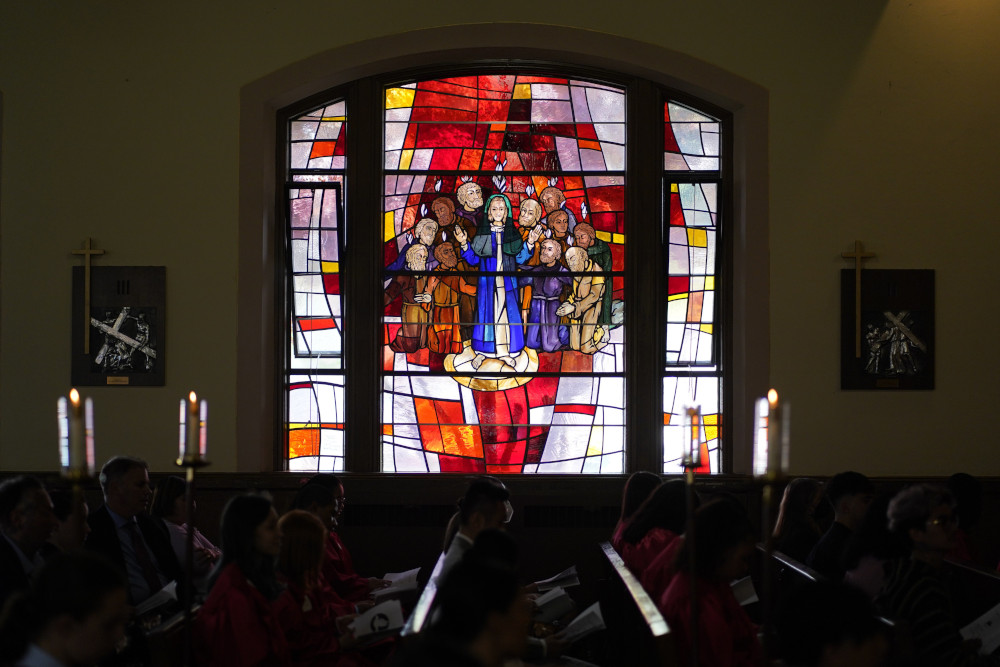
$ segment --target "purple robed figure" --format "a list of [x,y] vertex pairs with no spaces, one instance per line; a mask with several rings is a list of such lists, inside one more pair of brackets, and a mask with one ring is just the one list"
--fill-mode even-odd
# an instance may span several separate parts
[[[548,352],[556,351],[569,342],[568,327],[560,325],[560,318],[556,313],[562,300],[563,289],[572,282],[567,269],[557,262],[561,249],[557,242],[549,240],[542,243],[540,258],[543,263],[535,266],[521,268],[537,275],[519,278],[519,285],[532,285],[530,308],[526,330],[526,346]],[[551,265],[546,265],[546,261],[551,261]]]
[[[524,338],[517,281],[513,275],[503,276],[480,275],[477,281],[476,307],[477,317],[472,336],[472,346],[481,365],[482,357],[500,358],[507,364],[524,349]],[[508,198],[503,195],[492,195],[486,205],[486,216],[471,242],[456,235],[463,247],[461,257],[471,266],[477,266],[482,274],[499,271],[516,272],[518,264],[527,261],[533,251],[533,245],[526,244],[515,227]]]

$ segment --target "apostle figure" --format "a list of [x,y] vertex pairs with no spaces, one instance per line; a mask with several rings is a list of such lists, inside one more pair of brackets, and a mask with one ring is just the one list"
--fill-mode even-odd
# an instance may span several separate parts
[[[528,236],[539,223],[543,215],[542,207],[537,200],[528,198],[523,200],[520,205],[519,215],[517,222],[522,239],[527,242]],[[526,264],[530,266],[539,265],[539,260],[540,246],[536,245],[533,255],[529,259]],[[541,227],[544,232],[547,229],[543,223]]]
[[546,217],[546,223],[552,239],[557,241],[560,245],[563,257],[562,263],[566,267],[566,252],[572,245],[574,238],[568,234],[569,226],[569,215],[566,211],[558,210]]
[[426,251],[425,255],[428,259],[426,270],[433,270],[438,262],[431,257],[431,250],[438,232],[438,223],[430,218],[421,218],[412,229],[414,237],[402,250],[395,260],[387,266],[387,270],[394,271],[403,270],[407,261],[408,250],[416,245],[423,245]]
[[[572,349],[587,354],[593,354],[606,345],[606,330],[597,324],[600,316],[602,295],[606,286],[604,276],[599,275],[577,275],[573,278],[571,295],[556,311],[557,316],[565,316],[569,318],[569,344]],[[579,274],[596,271],[595,265],[589,258],[585,249],[573,247],[566,252],[566,258],[570,271]]]
[[[588,223],[578,223],[573,231],[576,247],[586,249],[589,258],[602,272],[610,272],[612,268],[612,257],[609,245],[597,237],[593,226]],[[602,297],[601,310],[599,322],[606,330],[610,328],[612,308],[611,277],[606,273],[604,277],[606,282],[605,289]]]
[[539,258],[541,262],[538,266],[521,267],[527,271],[531,271],[534,275],[520,278],[519,282],[526,290],[531,289],[531,301],[526,328],[526,346],[548,352],[556,351],[569,342],[569,332],[566,326],[560,324],[560,317],[557,313],[564,287],[572,283],[572,279],[565,268],[560,264],[561,248],[558,242],[552,239],[545,239],[540,244]]
[[431,324],[428,337],[428,345],[431,351],[441,354],[462,353],[463,345],[460,323],[460,300],[463,295],[476,296],[476,287],[468,283],[464,277],[458,273],[458,260],[453,246],[447,242],[436,246],[433,251],[438,263],[437,271],[429,277],[428,290],[432,296]]
[[471,222],[474,227],[478,230],[482,222],[483,214],[483,196],[481,187],[472,180],[461,185],[456,191],[456,196],[462,208],[455,211],[457,215]]
[[515,357],[520,354],[524,346],[520,301],[514,276],[486,275],[490,273],[504,271],[512,273],[531,256],[534,247],[522,239],[514,224],[509,199],[504,195],[493,195],[486,204],[487,217],[470,243],[464,232],[455,231],[462,248],[462,257],[470,266],[478,266],[480,273],[477,283],[477,315],[472,337],[472,348],[477,353],[471,363],[478,370],[487,357],[496,358],[511,369],[515,369]]
[[567,214],[567,221],[569,232],[572,232],[577,222],[574,213],[567,207],[565,196],[561,190],[553,186],[549,186],[542,190],[538,197],[545,209],[546,214],[546,218],[545,222],[548,223],[548,219],[554,212],[563,211]]
[[475,225],[467,219],[456,215],[454,202],[448,196],[442,196],[434,199],[429,207],[437,219],[438,231],[433,243],[434,247],[445,242],[454,246],[456,252],[459,247],[454,235],[453,225],[457,223],[461,226],[470,238],[475,235]]
[[[432,298],[427,289],[428,277],[424,275],[405,274],[395,276],[385,290],[384,303],[387,306],[398,298],[403,300],[401,314],[402,324],[390,346],[393,351],[411,353],[427,345],[427,326]],[[428,254],[427,248],[424,244],[412,244],[405,254],[407,271],[425,272]]]

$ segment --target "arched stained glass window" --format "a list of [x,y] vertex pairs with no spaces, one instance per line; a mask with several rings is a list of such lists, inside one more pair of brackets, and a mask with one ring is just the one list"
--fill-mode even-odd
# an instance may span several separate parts
[[[374,188],[347,188],[348,159],[354,161],[346,140],[348,91],[339,98],[288,117],[286,151],[285,301],[289,327],[284,366],[286,467],[291,470],[344,471],[346,429],[353,447],[372,447],[372,471],[406,473],[615,474],[630,472],[629,447],[655,448],[666,473],[680,470],[682,412],[690,405],[700,405],[705,424],[702,473],[722,471],[723,366],[717,281],[722,286],[719,214],[724,189],[721,120],[659,92],[665,123],[640,127],[629,116],[635,92],[630,84],[548,72],[491,70],[377,83],[379,106],[355,107],[366,119],[354,128],[370,127],[364,150],[380,150],[381,182]],[[635,367],[626,368],[629,347],[661,340],[662,385],[648,387],[651,396],[662,389],[663,427],[651,423],[638,442],[628,442],[628,383],[635,382]],[[375,282],[382,298],[379,323],[352,321],[351,292],[341,296],[342,267],[367,266],[361,280]],[[370,336],[378,326],[382,354],[377,366],[346,364],[341,343],[352,336]],[[662,285],[627,283],[626,239],[662,269]],[[354,432],[344,418],[347,401],[377,402],[381,433]],[[630,184],[642,180],[644,195],[661,198],[654,190],[658,178],[662,194],[662,217],[626,215]],[[380,245],[346,240],[361,210],[365,221],[379,217]],[[630,330],[624,317],[647,307],[664,316],[652,330]],[[378,374],[382,383],[375,393],[360,395],[351,385],[352,374]],[[641,144],[663,132],[663,150]],[[654,349],[642,362],[656,378]]]
[[385,274],[383,430],[382,470],[391,472],[572,473],[621,473],[624,469],[624,369],[623,282],[626,92],[620,88],[580,80],[504,73],[411,82],[388,88],[385,94]]

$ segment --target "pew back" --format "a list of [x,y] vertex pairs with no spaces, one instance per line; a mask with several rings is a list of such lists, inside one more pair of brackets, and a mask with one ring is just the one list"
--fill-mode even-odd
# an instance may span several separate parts
[[677,665],[676,655],[668,624],[649,595],[609,542],[603,542],[600,547],[611,571],[601,601],[607,627],[608,651],[605,665],[651,666],[672,667]]

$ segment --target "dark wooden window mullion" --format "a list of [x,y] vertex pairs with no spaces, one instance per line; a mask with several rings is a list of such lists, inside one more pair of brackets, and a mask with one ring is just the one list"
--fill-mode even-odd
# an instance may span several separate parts
[[382,225],[380,209],[382,188],[381,172],[382,144],[381,122],[382,90],[377,81],[365,78],[352,86],[347,96],[348,122],[347,142],[346,211],[347,240],[341,268],[343,285],[345,386],[345,471],[353,473],[370,473],[379,471],[380,409],[379,402],[381,377],[377,370],[381,365],[381,319],[380,241]]

